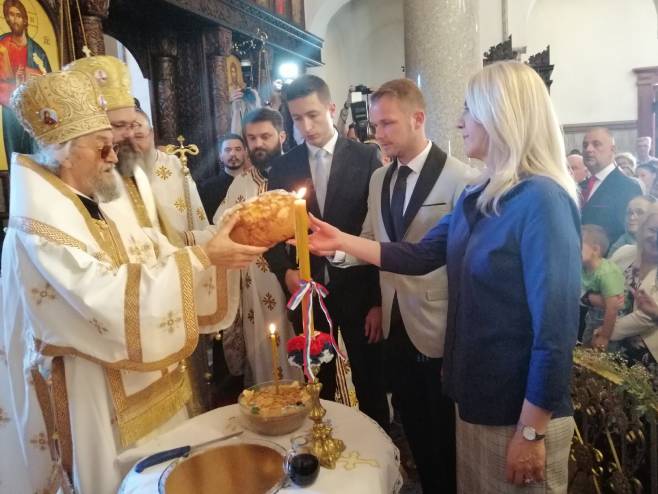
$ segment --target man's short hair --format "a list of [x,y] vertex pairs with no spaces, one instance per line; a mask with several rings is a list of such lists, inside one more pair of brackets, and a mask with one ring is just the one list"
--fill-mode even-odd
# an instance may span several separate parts
[[567,156],[578,155],[578,156],[582,156],[582,153],[580,149],[575,148],[570,151],[569,152]]
[[3,6],[3,14],[6,21],[9,14],[9,8],[13,7],[17,8],[20,12],[23,18],[25,23],[25,27],[27,28],[28,22],[28,16],[26,8],[20,0],[5,0]]
[[583,243],[598,247],[600,251],[601,256],[604,256],[608,250],[610,242],[606,231],[601,226],[592,224],[586,224],[581,226],[581,231]]
[[224,142],[228,141],[229,140],[239,140],[241,143],[243,147],[245,147],[245,143],[243,138],[239,135],[234,133],[229,133],[220,137],[217,144],[218,146],[219,151],[221,152]]
[[325,81],[319,77],[307,74],[296,79],[285,88],[284,91],[285,100],[289,102],[316,93],[320,101],[325,104],[331,103],[331,97],[329,88]]
[[419,109],[424,111],[426,107],[424,96],[418,87],[410,79],[395,79],[385,83],[376,90],[370,97],[371,104],[376,104],[383,96],[389,96],[398,99],[400,102],[405,103],[415,110]]
[[248,112],[243,119],[243,135],[245,135],[247,125],[262,122],[270,122],[279,133],[283,130],[283,120],[282,116],[278,111],[265,107],[261,107]]

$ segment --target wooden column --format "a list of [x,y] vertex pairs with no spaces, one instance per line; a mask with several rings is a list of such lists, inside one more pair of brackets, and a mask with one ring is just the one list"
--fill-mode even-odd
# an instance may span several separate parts
[[178,116],[175,93],[176,89],[176,67],[177,47],[176,40],[172,37],[164,37],[160,40],[159,47],[159,53],[155,56],[154,78],[153,83],[156,100],[155,104],[157,133],[160,142],[175,142],[177,136],[179,132],[178,120]]
[[[103,36],[104,33],[102,23],[108,16],[110,0],[84,0],[80,4],[82,16],[82,25],[84,29],[84,38],[78,28],[78,33],[76,37],[76,47],[77,57],[83,57],[82,47],[86,37],[86,42],[93,55],[101,55],[105,54],[105,48]],[[72,6],[72,15],[75,20],[77,16],[77,12],[73,11],[76,7]]]
[[230,98],[227,81],[226,68],[226,57],[231,54],[232,44],[232,31],[224,27],[220,27],[206,33],[205,40],[205,44],[209,49],[208,64],[209,84],[214,133],[216,139],[230,131],[231,117]]
[[655,88],[658,84],[658,66],[651,67],[637,68],[633,70],[636,75],[638,92],[638,114],[637,127],[638,137],[648,136],[652,137],[652,155],[655,150],[655,128],[654,105],[656,101]]

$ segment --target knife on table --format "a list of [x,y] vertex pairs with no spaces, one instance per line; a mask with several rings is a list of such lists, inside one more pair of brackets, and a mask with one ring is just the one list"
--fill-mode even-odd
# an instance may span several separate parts
[[137,473],[140,473],[150,467],[161,463],[170,460],[188,455],[193,452],[206,447],[212,444],[226,440],[240,435],[245,431],[240,431],[230,434],[193,446],[189,445],[159,452],[145,458],[137,463],[134,468]]

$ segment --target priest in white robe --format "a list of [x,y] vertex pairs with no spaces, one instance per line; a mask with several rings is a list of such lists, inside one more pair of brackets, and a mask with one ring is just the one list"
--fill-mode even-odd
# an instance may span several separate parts
[[[237,312],[239,319],[233,329],[242,330],[248,366],[245,370],[245,385],[272,380],[272,356],[268,330],[269,324],[275,324],[278,332],[279,348],[277,365],[282,376],[287,379],[300,378],[298,370],[290,366],[287,361],[286,342],[295,334],[288,318],[286,305],[287,299],[276,277],[270,270],[265,258],[259,258],[254,264],[241,270],[228,270],[228,288],[231,298],[237,292],[240,296],[240,308]],[[281,147],[286,137],[280,112],[267,108],[259,108],[248,113],[244,119],[244,133],[252,166],[234,179],[225,198],[214,215],[213,224],[222,226],[224,212],[237,204],[258,196],[267,190],[266,170],[271,159],[281,154]],[[189,232],[187,237],[190,244],[206,241],[215,229],[212,227],[204,232]],[[232,357],[225,344],[225,352],[228,360]]]
[[[33,135],[43,152],[37,157],[13,155],[11,183],[10,218],[2,259],[3,346],[9,375],[10,405],[7,409],[21,444],[11,453],[23,456],[32,490],[64,488],[69,478],[78,493],[115,493],[123,474],[114,461],[119,451],[181,421],[186,415],[184,406],[190,395],[189,381],[178,364],[194,350],[199,335],[195,296],[204,273],[213,263],[244,267],[264,250],[236,245],[228,237],[231,225],[200,247],[174,249],[155,232],[126,225],[121,232],[98,200],[111,199],[118,193],[113,167],[117,160],[112,143],[112,133],[98,88],[91,78],[77,71],[52,73],[28,81],[13,94],[12,107],[24,127]],[[41,453],[50,449],[54,466],[50,473],[44,468]],[[163,245],[167,251],[155,252]]]

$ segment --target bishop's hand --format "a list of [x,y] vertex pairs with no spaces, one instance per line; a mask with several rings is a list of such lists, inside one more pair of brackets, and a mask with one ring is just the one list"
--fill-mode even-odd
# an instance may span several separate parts
[[237,216],[234,215],[222,224],[215,236],[207,243],[203,247],[210,260],[214,265],[237,269],[246,267],[254,261],[261,255],[269,249],[265,247],[250,246],[237,243],[232,240],[229,235],[237,221]]

